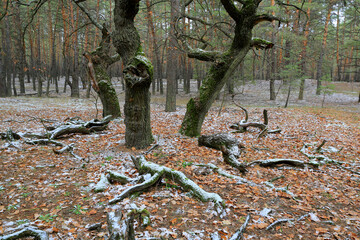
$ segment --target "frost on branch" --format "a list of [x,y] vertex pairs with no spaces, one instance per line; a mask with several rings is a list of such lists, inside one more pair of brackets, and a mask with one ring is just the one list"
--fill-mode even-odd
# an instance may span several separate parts
[[199,199],[204,202],[212,201],[217,205],[223,206],[224,202],[222,198],[216,193],[211,193],[207,192],[201,188],[194,182],[185,176],[185,174],[179,171],[147,161],[143,154],[136,157],[132,156],[131,158],[140,174],[149,173],[153,176],[142,183],[136,185],[126,190],[118,196],[113,199],[109,201],[109,204],[114,204],[121,201],[125,198],[129,196],[133,193],[147,189],[152,186],[156,183],[162,178],[166,178],[175,182],[181,186],[184,190],[188,190],[195,196]]
[[0,240],[13,240],[31,237],[33,237],[37,240],[49,240],[49,237],[47,233],[46,232],[33,227],[27,227],[14,233],[2,236],[0,236]]

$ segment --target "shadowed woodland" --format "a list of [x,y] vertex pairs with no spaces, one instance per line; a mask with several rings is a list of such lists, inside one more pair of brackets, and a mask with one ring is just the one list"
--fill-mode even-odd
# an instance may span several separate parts
[[329,1],[227,0],[174,0],[164,1],[117,0],[111,1],[89,0],[2,0],[0,15],[1,42],[0,75],[0,239],[303,239],[360,239],[359,181],[360,169],[360,129],[359,20],[360,1],[356,0]]

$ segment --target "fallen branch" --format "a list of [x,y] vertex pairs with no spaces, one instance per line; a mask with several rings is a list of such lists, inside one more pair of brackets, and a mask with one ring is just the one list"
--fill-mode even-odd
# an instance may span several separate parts
[[271,229],[277,225],[287,222],[295,221],[297,222],[302,220],[310,214],[306,214],[304,215],[303,215],[297,219],[279,219],[274,222],[267,227],[266,230],[270,230]]
[[110,201],[109,204],[114,204],[120,201],[135,192],[144,190],[155,184],[160,178],[166,178],[175,182],[181,186],[185,190],[191,191],[192,194],[202,201],[206,202],[209,201],[213,201],[217,205],[224,206],[224,201],[219,195],[215,193],[211,193],[207,192],[201,188],[195,183],[184,175],[182,172],[163,166],[150,162],[148,162],[144,156],[141,155],[136,157],[132,156],[131,157],[134,163],[140,174],[147,173],[151,173],[152,177],[144,182],[136,185],[126,190],[121,194]]
[[296,219],[279,219],[277,220],[271,224],[265,229],[268,230],[269,230],[277,225],[285,222],[293,221]]
[[268,127],[268,114],[266,109],[263,110],[263,115],[264,121],[263,123],[255,122],[248,122],[248,111],[243,107],[236,103],[233,98],[233,103],[244,111],[245,115],[245,119],[237,123],[232,124],[230,127],[231,129],[235,129],[237,133],[242,133],[247,131],[247,128],[252,127],[258,128],[261,130],[257,137],[258,138],[262,137],[269,133],[280,133],[281,129],[278,128],[274,130],[269,130]]
[[14,233],[2,236],[0,236],[0,240],[12,240],[30,237],[33,237],[38,240],[49,240],[49,237],[47,233],[46,232],[33,227],[27,227],[23,229]]
[[7,140],[11,142],[15,140],[18,140],[22,137],[18,134],[13,132],[12,129],[9,128],[8,131],[4,132],[5,133],[0,133],[0,138],[3,140]]
[[307,153],[306,148],[307,148],[311,145],[309,144],[304,144],[300,151],[303,154],[311,160],[318,160],[316,161],[311,161],[310,164],[320,166],[318,165],[332,164],[337,167],[344,170],[348,171],[355,174],[360,175],[360,172],[358,172],[350,168],[348,168],[341,165],[346,164],[346,162],[345,162],[334,160],[322,154],[316,155],[312,155],[314,154]]
[[244,223],[237,232],[233,235],[232,236],[229,240],[238,240],[242,239],[243,235],[244,232],[249,222],[250,218],[250,214],[248,214]]
[[288,165],[298,167],[303,167],[307,164],[304,161],[292,159],[270,159],[266,160],[257,160],[252,162],[247,165],[247,167],[249,166],[258,165],[262,167],[275,167],[279,165]]
[[212,169],[213,171],[218,173],[220,175],[224,176],[228,178],[235,179],[238,181],[237,184],[245,184],[245,183],[251,186],[255,186],[257,185],[253,182],[244,178],[234,175],[230,174],[213,164],[209,163],[210,164],[196,164],[196,166],[205,167]]
[[62,147],[61,149],[57,150],[58,149],[53,149],[53,152],[57,154],[61,154],[65,152],[69,152],[72,156],[79,160],[84,160],[84,158],[79,156],[73,152],[74,148],[74,143],[67,145],[61,142],[55,140],[45,139],[37,139],[35,140],[26,140],[25,143],[32,145],[44,145],[55,144],[53,145]]
[[237,160],[240,156],[241,152],[241,148],[245,148],[240,144],[238,140],[226,134],[221,133],[219,134],[207,135],[203,135],[198,138],[198,145],[200,146],[204,146],[218,150],[220,150],[223,154],[223,158],[225,162],[237,169],[241,172],[244,173],[246,172],[246,166]]

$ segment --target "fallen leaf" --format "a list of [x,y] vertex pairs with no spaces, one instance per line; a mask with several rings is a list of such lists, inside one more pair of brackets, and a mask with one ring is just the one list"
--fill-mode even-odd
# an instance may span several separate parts
[[259,224],[255,224],[255,228],[262,229],[266,228],[268,225],[267,223],[257,223]]
[[94,209],[93,208],[90,212],[89,210],[89,215],[93,215],[97,213],[98,212]]
[[231,221],[229,220],[225,220],[221,222],[223,223],[221,224],[226,225],[231,225]]

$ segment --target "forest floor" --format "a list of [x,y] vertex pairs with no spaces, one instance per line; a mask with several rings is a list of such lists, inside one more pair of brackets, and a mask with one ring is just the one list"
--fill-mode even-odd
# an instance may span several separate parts
[[[269,112],[269,129],[279,126],[283,131],[279,134],[270,134],[257,140],[258,130],[252,129],[245,133],[230,133],[246,147],[239,160],[247,163],[261,159],[289,158],[310,161],[300,150],[308,143],[307,153],[316,154],[315,149],[323,140],[327,140],[322,154],[336,161],[345,163],[341,165],[330,163],[315,168],[311,167],[299,168],[283,166],[268,168],[253,165],[245,175],[224,163],[220,151],[198,146],[197,139],[183,136],[178,133],[185,110],[186,96],[180,97],[178,111],[171,113],[164,112],[163,98],[158,95],[153,96],[152,111],[152,129],[156,141],[160,146],[146,155],[147,160],[181,171],[206,191],[219,194],[225,200],[225,208],[220,212],[216,211],[214,204],[201,202],[170,181],[163,181],[144,193],[134,195],[113,206],[108,206],[108,201],[131,185],[111,185],[103,193],[95,193],[91,190],[106,170],[113,170],[135,178],[138,173],[129,157],[143,151],[124,148],[125,127],[122,119],[113,120],[104,132],[88,135],[71,135],[59,140],[65,144],[75,144],[75,153],[85,159],[80,161],[67,153],[54,154],[52,146],[38,146],[28,145],[20,141],[12,145],[0,140],[0,234],[4,234],[23,224],[30,223],[48,232],[52,239],[103,239],[107,236],[106,213],[118,209],[125,212],[135,204],[148,210],[151,215],[151,225],[145,228],[139,227],[135,229],[138,239],[148,239],[152,237],[167,239],[210,239],[210,234],[217,231],[222,239],[227,239],[240,228],[248,214],[252,217],[244,235],[244,239],[360,239],[360,110],[355,87],[354,94],[348,92],[349,86],[338,86],[344,90],[325,98],[325,107],[321,108],[322,98],[309,94],[306,101],[291,100],[291,107],[286,109],[277,106],[283,106],[285,92],[274,102],[266,101],[266,83],[246,86],[242,94],[237,95],[236,100],[248,108],[250,121],[262,121],[262,111],[265,107]],[[97,114],[92,100],[63,97],[41,98],[18,97],[14,98],[0,98],[0,132],[5,132],[10,128],[15,132],[44,133],[44,128],[41,119],[63,122],[68,118],[77,116],[85,120],[94,119]],[[230,125],[243,119],[243,113],[228,101],[219,112],[222,98],[218,101],[208,114],[204,123],[202,134],[226,133],[231,132]],[[196,165],[212,163],[231,174],[245,178],[257,185],[242,184]],[[104,223],[98,231],[87,231],[86,224]],[[272,180],[276,188],[285,187],[288,191],[277,191],[265,184]],[[294,219],[279,224],[267,230],[268,226],[280,219]]]

